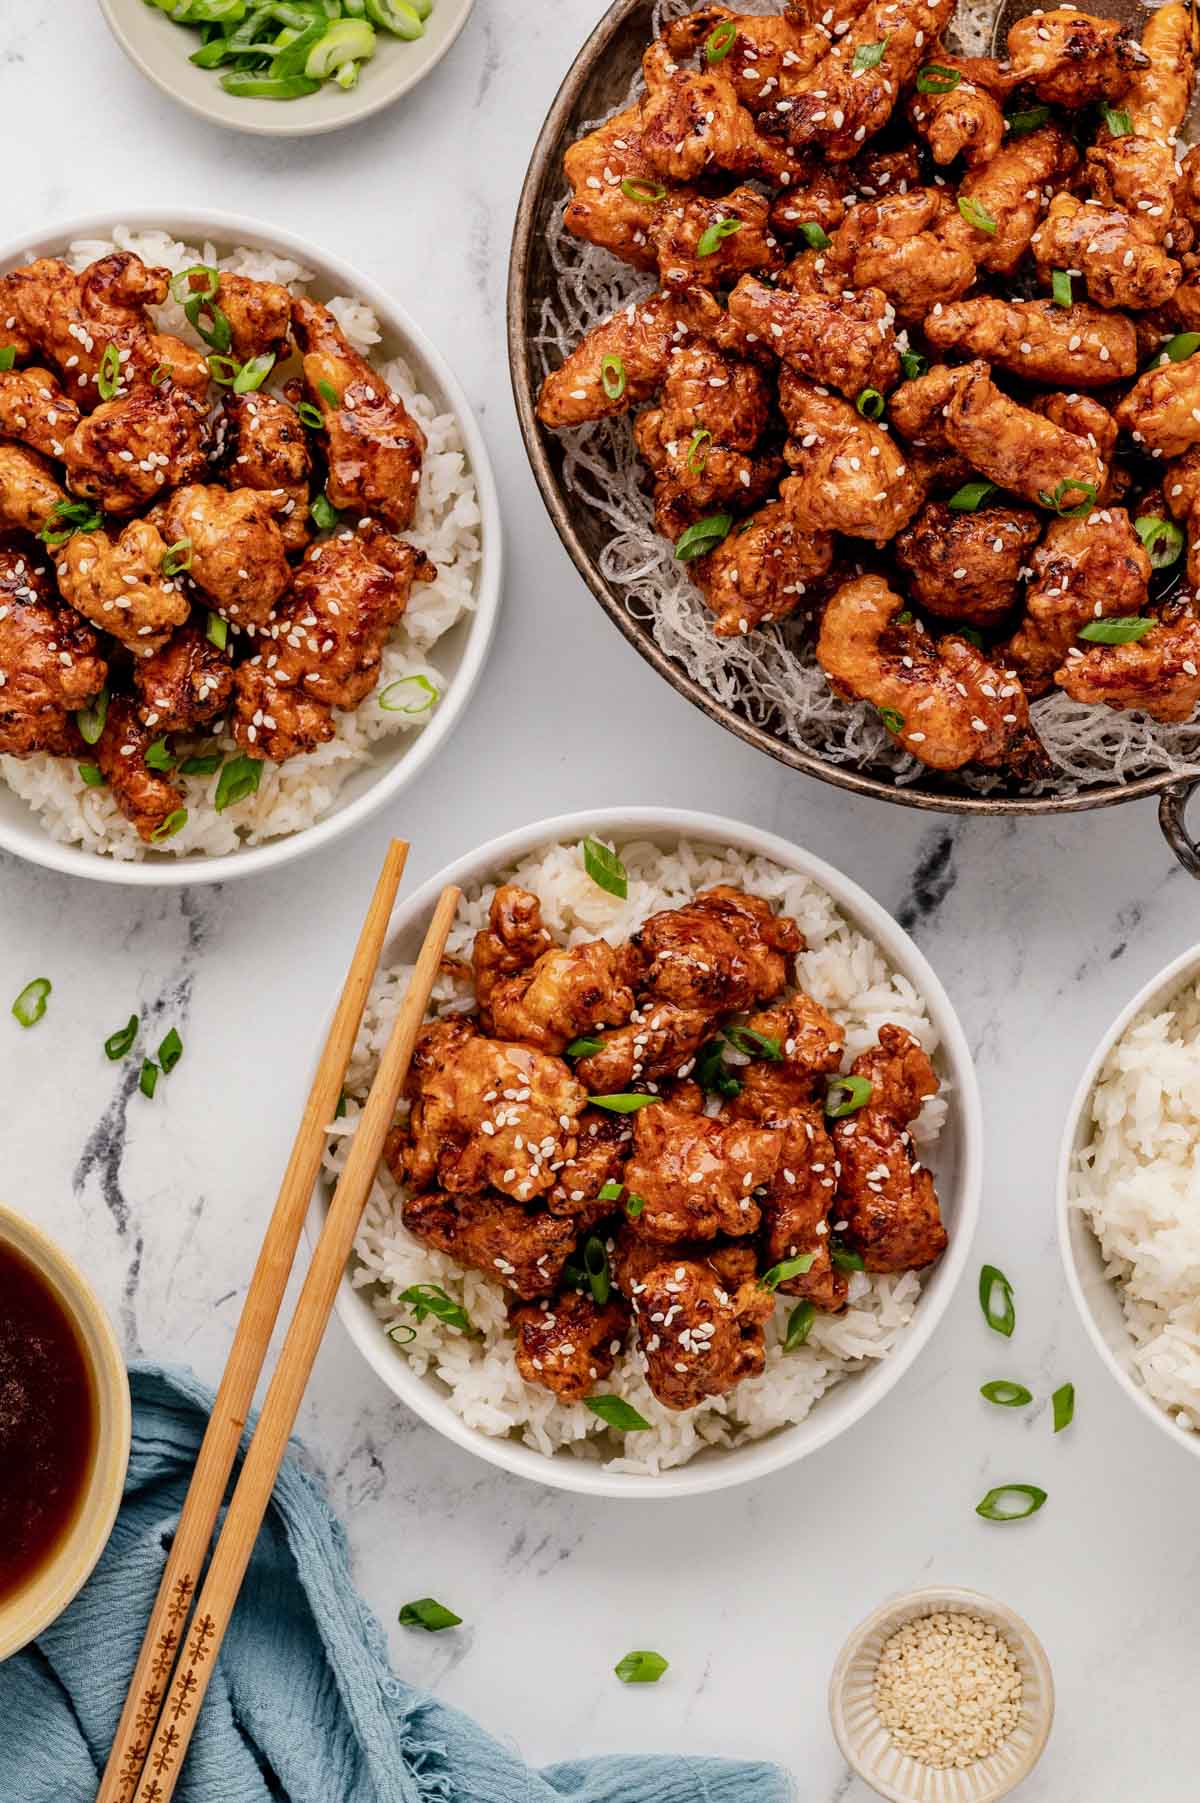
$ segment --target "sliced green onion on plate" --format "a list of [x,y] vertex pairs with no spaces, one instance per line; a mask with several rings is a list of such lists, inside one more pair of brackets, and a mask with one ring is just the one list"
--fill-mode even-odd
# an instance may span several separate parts
[[400,1626],[421,1628],[427,1632],[439,1632],[460,1625],[464,1619],[433,1598],[425,1597],[408,1602],[401,1607],[398,1619]]
[[657,1652],[646,1650],[636,1650],[626,1654],[613,1669],[615,1674],[621,1682],[626,1684],[658,1682],[669,1668],[669,1662]]
[[626,869],[616,852],[595,838],[588,836],[583,841],[584,864],[587,873],[596,884],[607,892],[621,899],[627,899],[628,882]]
[[981,1269],[979,1283],[979,1297],[981,1309],[989,1327],[994,1331],[1006,1337],[1012,1337],[1016,1321],[1015,1298],[1012,1286],[1002,1271],[990,1264],[984,1264]]
[[42,1019],[46,1012],[48,999],[52,990],[52,982],[43,976],[28,982],[12,1003],[11,1012],[21,1026],[28,1029]]
[[1012,1521],[1025,1519],[1037,1512],[1047,1500],[1047,1492],[1035,1485],[1019,1483],[998,1486],[990,1490],[976,1507],[976,1513],[986,1519],[998,1522]]
[[982,1385],[980,1392],[984,1399],[996,1406],[1005,1407],[1024,1407],[1033,1400],[1032,1392],[1026,1387],[1020,1384],[1006,1380],[994,1380]]
[[584,1397],[585,1406],[595,1415],[616,1431],[624,1433],[647,1430],[651,1426],[638,1411],[621,1398],[613,1395]]

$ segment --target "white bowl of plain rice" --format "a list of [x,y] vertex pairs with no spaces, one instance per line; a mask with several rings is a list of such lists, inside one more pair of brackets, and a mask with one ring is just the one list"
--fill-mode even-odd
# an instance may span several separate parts
[[[333,840],[386,804],[424,769],[462,717],[487,655],[499,604],[502,554],[498,497],[485,445],[464,393],[438,351],[396,302],[356,269],[281,230],[228,213],[115,208],[108,216],[73,221],[0,249],[0,271],[46,256],[62,256],[78,269],[116,247],[175,272],[200,262],[283,284],[328,305],[349,340],[400,396],[427,438],[414,526],[401,535],[433,559],[437,579],[418,588],[384,651],[380,684],[356,709],[336,714],[336,736],[314,752],[265,768],[257,792],[219,812],[211,805],[218,776],[185,776],[187,824],[161,847],[147,847],[117,809],[107,788],[88,787],[71,759],[0,757],[0,847],[30,861],[70,874],[126,884],[176,885],[222,881],[267,869]],[[382,707],[378,695],[407,677],[430,704],[417,713]],[[173,300],[150,312],[160,327],[204,348]],[[280,365],[267,386],[274,389],[291,368]]]
[[1068,1281],[1086,1329],[1105,1363],[1139,1408],[1183,1446],[1200,1455],[1200,946],[1194,946],[1157,974],[1126,1006],[1094,1052],[1074,1097],[1061,1149],[1058,1179],[1059,1238]]
[[[855,1272],[843,1314],[817,1316],[805,1344],[785,1354],[783,1299],[767,1329],[766,1369],[728,1393],[680,1413],[666,1409],[649,1391],[635,1350],[627,1347],[603,1387],[629,1399],[651,1426],[623,1440],[590,1410],[523,1381],[515,1364],[504,1288],[414,1239],[400,1222],[398,1187],[382,1165],[337,1299],[340,1318],[373,1370],[403,1403],[455,1443],[512,1472],[563,1489],[620,1497],[679,1496],[743,1483],[786,1466],[838,1436],[882,1400],[929,1340],[966,1266],[980,1202],[982,1122],[976,1077],[963,1031],[941,984],[912,940],[869,895],[825,863],[779,837],[708,814],[628,807],[557,817],[499,838],[452,864],[397,909],[348,1075],[344,1116],[333,1123],[325,1173],[309,1210],[309,1237],[320,1231],[328,1197],[438,893],[450,881],[465,891],[448,950],[467,959],[497,884],[512,879],[540,897],[544,922],[561,944],[603,937],[617,944],[657,910],[681,906],[701,890],[722,882],[739,886],[796,919],[806,944],[795,959],[795,981],[845,1025],[847,1058],[872,1041],[881,1023],[893,1021],[917,1035],[942,1083],[912,1127],[917,1150],[934,1174],[950,1244],[938,1262],[921,1272],[882,1277]],[[430,1317],[399,1347],[387,1332],[406,1312],[396,1299],[418,1283],[436,1284],[463,1306],[477,1332],[468,1338]],[[627,899],[610,896],[586,873],[582,843],[589,836],[615,848],[628,873]],[[435,987],[430,1013],[464,1007],[463,991],[449,978]]]

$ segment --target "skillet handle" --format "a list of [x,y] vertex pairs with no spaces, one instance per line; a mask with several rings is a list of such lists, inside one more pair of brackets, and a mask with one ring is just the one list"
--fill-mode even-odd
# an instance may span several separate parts
[[1159,824],[1164,835],[1180,863],[1193,877],[1200,879],[1200,844],[1188,831],[1186,817],[1189,802],[1200,787],[1200,777],[1192,777],[1173,784],[1162,792],[1159,807]]

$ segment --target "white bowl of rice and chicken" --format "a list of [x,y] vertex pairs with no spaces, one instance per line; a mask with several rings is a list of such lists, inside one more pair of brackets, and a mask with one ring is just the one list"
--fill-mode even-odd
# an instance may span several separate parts
[[263,868],[328,840],[383,803],[424,766],[462,713],[487,651],[499,597],[500,531],[494,486],[479,431],[450,371],[399,308],[355,271],[275,230],[219,214],[191,214],[162,227],[161,216],[78,222],[0,255],[0,847],[63,871],[124,882],[212,882]]
[[962,1030],[940,983],[912,941],[864,891],[787,841],[710,815],[632,807],[551,819],[494,841],[452,865],[398,909],[353,1058],[308,1227],[318,1230],[437,893],[452,881],[465,895],[337,1307],[357,1347],[397,1396],[444,1435],[510,1471],[562,1488],[616,1496],[680,1495],[740,1483],[788,1464],[841,1433],[885,1395],[934,1331],[968,1259],[981,1185],[981,1115],[976,1080]]

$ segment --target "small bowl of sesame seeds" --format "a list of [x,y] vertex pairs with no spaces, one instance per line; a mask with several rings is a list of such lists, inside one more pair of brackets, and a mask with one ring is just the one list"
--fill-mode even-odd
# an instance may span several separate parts
[[854,1772],[889,1803],[997,1803],[1030,1774],[1045,1748],[1055,1711],[1053,1681],[1046,1653],[1027,1623],[1007,1606],[966,1589],[929,1589],[907,1593],[884,1604],[854,1630],[833,1668],[829,1697],[832,1726],[841,1751]]

